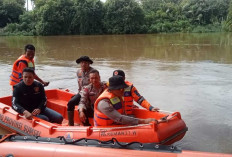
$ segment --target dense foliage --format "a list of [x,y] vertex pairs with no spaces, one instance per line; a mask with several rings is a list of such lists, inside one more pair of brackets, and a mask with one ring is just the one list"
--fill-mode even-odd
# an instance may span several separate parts
[[25,9],[24,8],[24,1],[20,0],[0,0],[0,28],[4,27],[9,23],[17,23],[19,20],[19,16],[22,15]]
[[232,30],[232,0],[230,2],[229,8],[229,12],[227,18],[227,19],[223,24],[223,26],[224,30],[229,31],[231,32]]
[[106,29],[107,33],[116,34],[126,34],[139,33],[142,25],[143,25],[144,21],[144,14],[142,9],[139,5],[135,0],[107,0],[105,4],[105,8],[104,25]]
[[108,0],[104,3],[99,0],[33,0],[35,6],[33,10],[27,12],[24,7],[25,3],[24,0],[0,0],[0,33],[6,35],[60,35],[93,34],[125,34],[148,33],[173,32],[213,32],[222,31],[222,28],[227,31],[232,31],[232,0]]

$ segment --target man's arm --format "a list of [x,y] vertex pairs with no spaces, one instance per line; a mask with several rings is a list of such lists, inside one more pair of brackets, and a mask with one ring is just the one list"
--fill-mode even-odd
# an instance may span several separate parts
[[17,112],[24,115],[26,118],[27,119],[32,119],[32,114],[28,111],[23,108],[20,104],[18,100],[18,91],[14,90],[13,92],[12,103],[12,108]]
[[80,92],[81,97],[80,100],[78,107],[78,110],[81,111],[86,110],[86,106],[88,102],[89,104],[89,89],[87,87],[83,87],[81,91]]
[[82,74],[81,69],[78,69],[76,73],[78,86],[78,92],[80,92],[82,87],[82,82],[81,84],[82,80]]
[[19,99],[20,99],[20,93],[21,93],[19,89],[16,87],[15,87],[13,91],[12,102],[12,108],[17,112],[21,114],[24,114],[22,113],[26,110],[21,106]]
[[35,75],[35,79],[44,85],[44,86],[48,86],[49,84],[49,82],[46,82],[44,81],[40,78],[39,77],[36,73]]
[[121,114],[116,110],[113,108],[109,100],[108,99],[104,99],[100,101],[98,105],[98,110],[104,114],[109,118],[118,123],[129,125],[135,125],[139,124],[139,119],[127,116]]
[[87,87],[83,87],[81,91],[80,92],[81,97],[80,100],[78,107],[79,115],[80,120],[83,122],[87,121],[86,120],[86,117],[84,111],[85,109],[86,111],[86,106],[89,102],[89,89]]

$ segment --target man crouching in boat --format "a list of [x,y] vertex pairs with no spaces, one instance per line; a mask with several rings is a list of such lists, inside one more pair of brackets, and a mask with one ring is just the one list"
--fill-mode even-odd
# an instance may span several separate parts
[[81,97],[80,92],[84,86],[90,85],[89,84],[89,72],[95,68],[93,68],[89,65],[93,63],[93,61],[87,56],[82,56],[76,60],[76,62],[78,65],[79,63],[81,68],[77,70],[77,78],[79,89],[78,88],[78,93],[72,97],[69,101],[67,105],[67,109],[68,121],[69,121],[68,125],[70,126],[74,126],[74,110],[76,105],[80,105],[79,104]]
[[80,92],[81,97],[80,100],[78,107],[80,120],[81,120],[84,126],[91,126],[91,124],[89,122],[88,118],[93,118],[94,112],[94,103],[95,101],[104,90],[107,86],[106,87],[106,83],[102,82],[101,81],[99,73],[99,71],[95,69],[92,69],[89,73],[89,78],[90,84],[86,86],[84,86]]
[[55,123],[61,124],[63,119],[62,115],[59,113],[53,110],[46,107],[47,98],[46,97],[43,85],[40,83],[36,81],[34,81],[35,75],[34,70],[31,68],[25,68],[23,71],[23,81],[14,86],[13,92],[12,103],[12,108],[17,112],[24,115],[27,119],[31,120],[33,116],[35,116],[50,122]]
[[109,86],[97,99],[94,105],[94,118],[95,126],[102,126],[113,125],[114,123],[119,124],[132,125],[143,124],[147,124],[151,122],[156,122],[157,124],[157,120],[152,118],[145,119],[141,119],[128,116],[122,114],[125,114],[122,106],[123,102],[122,98],[124,94],[124,89],[128,87],[128,86],[124,81],[123,77],[117,75],[110,78],[109,79]]
[[149,102],[143,97],[132,83],[128,81],[125,81],[125,75],[124,71],[120,70],[116,70],[113,72],[113,76],[117,75],[122,76],[125,82],[128,86],[128,87],[124,89],[124,103],[126,115],[132,115],[132,111],[134,107],[139,108],[133,104],[133,100],[137,102],[140,105],[150,111],[151,111],[155,112],[159,110],[159,108],[151,106]]

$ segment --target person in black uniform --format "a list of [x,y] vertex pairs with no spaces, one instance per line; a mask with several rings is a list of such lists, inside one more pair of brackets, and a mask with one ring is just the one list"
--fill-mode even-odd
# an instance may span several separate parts
[[13,92],[12,103],[12,108],[17,112],[24,115],[25,117],[26,118],[30,120],[34,116],[35,116],[50,122],[55,123],[61,124],[63,119],[62,115],[59,113],[47,107],[46,106],[47,99],[45,93],[44,88],[42,84],[36,81],[34,81],[35,75],[34,70],[31,68],[25,68],[23,71],[23,81],[22,81],[14,86]]

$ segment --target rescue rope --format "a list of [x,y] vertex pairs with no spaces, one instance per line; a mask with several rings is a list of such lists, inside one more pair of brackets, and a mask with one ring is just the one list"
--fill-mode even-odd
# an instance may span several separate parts
[[181,149],[175,146],[171,145],[161,145],[158,143],[150,143],[132,142],[128,143],[120,142],[115,138],[111,138],[113,139],[107,141],[103,141],[95,139],[91,139],[83,138],[75,140],[71,139],[66,139],[65,137],[61,136],[57,138],[50,138],[30,136],[17,136],[14,134],[9,134],[1,138],[0,136],[0,141],[5,142],[3,141],[20,142],[26,142],[43,143],[62,144],[82,146],[101,147],[108,148],[131,149],[135,150],[150,151],[158,151],[174,153],[180,153]]
[[[77,140],[71,141],[73,142],[68,142],[64,136],[60,136],[62,137],[57,137],[59,138],[65,142],[65,144],[75,144],[83,140],[84,140],[86,144],[88,141],[88,140],[92,140],[98,142],[100,144],[113,144],[113,146],[116,142],[119,146],[124,148],[129,146],[133,144],[138,144],[142,146],[143,144],[144,143],[136,142],[132,142],[123,144],[119,142],[116,138],[112,138],[112,139],[107,141],[103,141],[95,139],[90,139],[82,138]],[[153,143],[156,144],[158,143]]]

